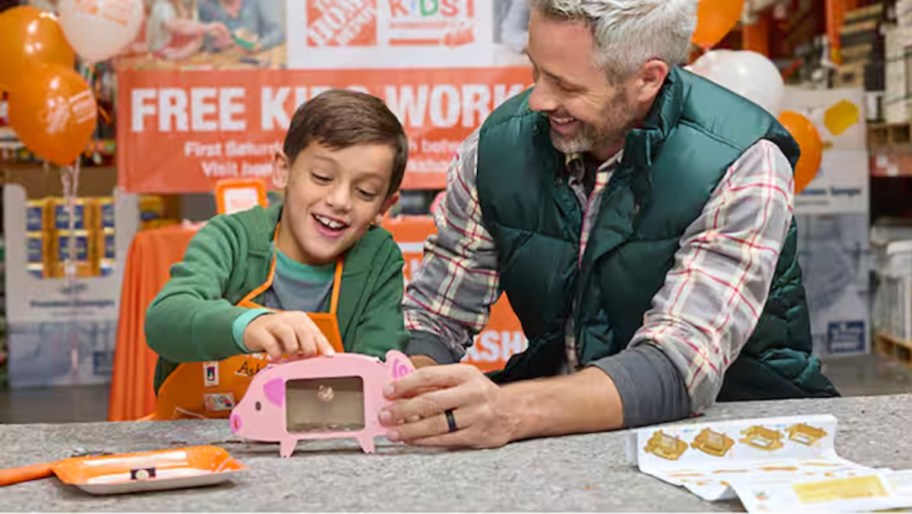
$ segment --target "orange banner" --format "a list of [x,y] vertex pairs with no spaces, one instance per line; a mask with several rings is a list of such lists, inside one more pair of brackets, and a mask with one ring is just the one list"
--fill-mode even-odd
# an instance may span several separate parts
[[410,139],[410,157],[403,189],[444,189],[446,169],[461,141],[484,120],[496,106],[529,86],[531,79],[528,67],[510,68],[483,68],[400,70],[221,70],[177,71],[124,69],[118,72],[117,160],[120,186],[129,192],[168,194],[212,191],[218,179],[260,177],[269,180],[274,152],[280,146],[295,107],[327,88],[345,88],[365,91],[383,99],[404,125]]
[[[474,365],[483,371],[501,370],[511,356],[524,350],[527,344],[522,328],[508,301],[504,294],[492,307],[489,322],[482,331],[475,337],[474,344],[462,361]],[[432,218],[425,216],[408,216],[395,218],[384,222],[383,226],[393,234],[394,238],[400,246],[405,261],[404,274],[406,282],[417,272],[421,263],[424,242],[428,236],[435,233],[436,229]]]

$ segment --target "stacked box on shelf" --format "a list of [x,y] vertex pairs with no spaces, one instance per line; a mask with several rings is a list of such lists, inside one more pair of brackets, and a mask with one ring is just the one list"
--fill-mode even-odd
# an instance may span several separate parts
[[897,0],[895,6],[895,12],[897,23],[900,27],[912,27],[912,0]]
[[912,277],[899,277],[887,277],[884,283],[886,296],[886,324],[882,333],[902,341],[912,341]]
[[895,223],[890,220],[880,220],[872,228],[870,237],[873,256],[873,270],[877,285],[874,296],[872,308],[873,327],[875,332],[904,341],[912,341],[912,227],[906,223]]
[[886,41],[886,74],[885,93],[883,102],[884,118],[887,123],[892,124],[908,123],[912,118],[912,83],[912,31],[912,27],[894,26],[885,27]]
[[883,259],[875,272],[878,278],[878,286],[872,310],[872,316],[875,323],[874,330],[880,333],[904,341],[912,341],[912,241],[894,241],[884,246],[882,251]]
[[833,87],[862,87],[867,91],[882,91],[884,87],[885,64],[884,59],[884,39],[882,31],[886,11],[882,2],[847,12],[840,33],[840,42],[842,63],[837,71]]
[[66,276],[66,264],[71,257],[75,275],[81,277],[108,275],[112,267],[113,257],[110,253],[114,236],[113,197],[78,198],[74,200],[72,221],[66,201],[58,197],[27,200],[27,210],[28,273],[38,278],[58,278]]

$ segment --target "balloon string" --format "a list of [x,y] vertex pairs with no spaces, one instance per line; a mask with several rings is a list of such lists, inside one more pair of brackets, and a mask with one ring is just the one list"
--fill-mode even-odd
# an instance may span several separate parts
[[76,191],[78,187],[79,159],[76,162],[73,166],[66,166],[61,169],[61,174],[64,200],[68,218],[68,250],[65,260],[64,275],[67,281],[65,286],[70,287],[75,276],[75,267],[76,249],[74,244],[75,238],[75,209]]
[[68,235],[66,240],[67,248],[64,260],[64,289],[70,301],[71,309],[68,332],[70,345],[70,358],[71,372],[74,383],[78,376],[79,352],[77,290],[75,286],[76,272],[75,202],[78,189],[78,182],[80,167],[80,160],[78,157],[73,166],[66,166],[61,169],[61,177],[63,193],[68,219]]

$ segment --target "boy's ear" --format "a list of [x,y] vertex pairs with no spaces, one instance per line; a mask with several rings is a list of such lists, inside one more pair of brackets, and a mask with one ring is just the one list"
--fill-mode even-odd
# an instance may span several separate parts
[[273,163],[273,170],[272,181],[275,188],[279,189],[283,189],[287,186],[290,172],[290,164],[286,155],[281,150],[276,152]]
[[381,225],[387,211],[394,206],[398,202],[400,198],[400,194],[397,192],[387,198],[382,205],[380,210],[375,217],[374,222],[375,225]]

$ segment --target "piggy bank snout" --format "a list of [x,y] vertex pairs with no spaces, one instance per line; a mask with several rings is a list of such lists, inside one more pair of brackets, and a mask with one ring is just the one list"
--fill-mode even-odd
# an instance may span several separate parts
[[230,416],[229,420],[231,429],[234,434],[239,434],[242,424],[241,416],[237,412],[233,412]]

